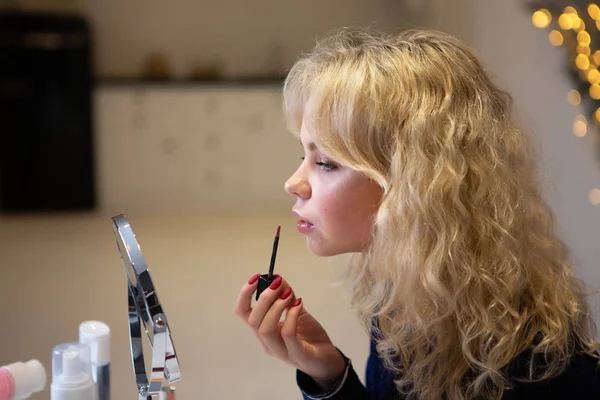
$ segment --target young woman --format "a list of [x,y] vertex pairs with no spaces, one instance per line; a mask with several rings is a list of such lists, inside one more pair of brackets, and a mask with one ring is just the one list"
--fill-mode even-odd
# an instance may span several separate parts
[[266,353],[296,368],[298,383],[305,399],[600,399],[597,346],[582,284],[575,276],[564,244],[554,233],[552,216],[537,187],[534,159],[526,137],[511,121],[511,97],[491,81],[475,54],[458,40],[440,32],[409,30],[396,35],[360,30],[342,30],[320,42],[312,53],[299,60],[291,70],[284,85],[284,106],[291,130],[298,133],[305,151],[304,159],[285,187],[297,200],[293,211],[299,218],[298,229],[306,235],[309,250],[320,256],[354,253],[346,272],[354,307],[372,338],[365,388],[360,382],[348,358],[332,343],[322,326],[314,319],[286,281],[279,276],[251,308],[258,275],[242,286],[234,311],[254,330]]

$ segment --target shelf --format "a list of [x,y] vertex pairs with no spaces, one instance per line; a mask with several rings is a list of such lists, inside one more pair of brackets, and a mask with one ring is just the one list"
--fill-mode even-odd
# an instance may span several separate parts
[[157,80],[130,78],[120,78],[104,77],[96,78],[94,84],[95,87],[175,87],[179,88],[184,87],[213,86],[282,86],[284,78],[266,76],[260,77],[255,77],[228,78],[218,79],[190,80],[184,79],[162,80]]

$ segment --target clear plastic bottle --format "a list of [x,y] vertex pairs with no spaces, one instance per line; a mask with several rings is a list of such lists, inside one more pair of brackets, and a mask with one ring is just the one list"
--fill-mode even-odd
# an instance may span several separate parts
[[96,400],[96,395],[95,386],[92,377],[92,368],[90,356],[90,348],[85,344],[74,342],[72,343],[63,343],[54,347],[52,357],[53,362],[52,369],[51,400]]

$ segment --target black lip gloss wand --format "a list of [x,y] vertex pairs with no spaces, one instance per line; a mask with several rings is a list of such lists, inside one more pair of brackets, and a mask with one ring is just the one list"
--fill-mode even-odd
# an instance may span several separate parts
[[261,293],[269,287],[271,283],[275,280],[274,272],[274,268],[278,246],[279,239],[281,227],[282,226],[278,225],[276,231],[273,246],[270,264],[269,270],[269,274],[262,274],[259,279],[258,284],[256,295],[256,300],[258,300]]

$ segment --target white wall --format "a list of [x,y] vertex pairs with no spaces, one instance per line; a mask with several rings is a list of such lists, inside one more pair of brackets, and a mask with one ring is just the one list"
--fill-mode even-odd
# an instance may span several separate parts
[[97,71],[100,76],[134,76],[138,74],[146,57],[153,52],[164,53],[172,67],[174,75],[184,78],[189,75],[194,65],[220,63],[226,76],[253,75],[263,75],[271,70],[280,71],[290,66],[301,51],[309,51],[318,36],[333,28],[348,25],[371,25],[383,28],[392,28],[404,23],[412,16],[401,1],[387,0],[364,1],[360,0],[307,0],[300,3],[294,1],[260,0],[247,1],[241,0],[176,0],[167,2],[158,0],[87,0],[81,6],[90,17],[95,32]]

